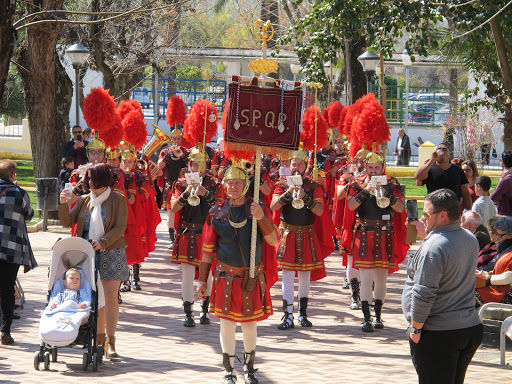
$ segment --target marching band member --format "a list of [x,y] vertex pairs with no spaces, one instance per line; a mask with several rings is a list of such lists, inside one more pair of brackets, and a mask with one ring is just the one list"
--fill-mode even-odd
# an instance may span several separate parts
[[[224,200],[224,193],[220,185],[211,176],[207,176],[204,172],[199,172],[201,157],[207,162],[206,154],[196,147],[190,152],[189,161],[189,172],[198,173],[201,178],[201,183],[197,186],[187,183],[185,178],[178,179],[174,184],[171,210],[178,216],[177,237],[173,250],[172,262],[181,265],[182,273],[181,289],[185,316],[184,327],[194,327],[195,323],[193,315],[194,287],[193,288],[194,277],[201,261],[202,234],[203,227],[211,207],[217,202]],[[210,320],[208,317],[212,279],[210,274],[208,278],[208,283],[206,293],[206,298],[201,305],[201,311],[200,324],[209,324]]]
[[[235,332],[237,323],[241,323],[244,343],[244,368],[245,384],[258,384],[254,366],[257,337],[257,322],[268,318],[273,312],[269,289],[277,279],[274,248],[277,241],[277,232],[270,220],[270,212],[268,208],[254,202],[246,193],[249,187],[248,177],[241,166],[237,164],[227,169],[223,182],[227,197],[226,201],[211,208],[203,233],[203,252],[199,272],[199,284],[197,290],[199,297],[204,300],[207,296],[207,280],[212,262],[216,261],[211,305],[210,309],[220,320],[220,338],[223,355],[223,364],[225,369],[224,384],[232,384],[236,382],[236,376],[233,372],[235,352]],[[256,239],[256,258],[255,279],[250,278],[249,274],[252,220],[257,219],[258,227]]]

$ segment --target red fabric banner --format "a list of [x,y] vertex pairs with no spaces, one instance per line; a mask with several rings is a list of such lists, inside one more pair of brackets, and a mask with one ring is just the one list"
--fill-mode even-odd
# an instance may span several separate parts
[[[230,102],[227,114],[226,126],[224,139],[226,143],[237,143],[241,150],[252,145],[266,147],[280,148],[286,150],[297,150],[299,145],[300,137],[299,127],[302,108],[302,94],[300,86],[300,82],[296,82],[295,89],[282,91],[278,84],[280,80],[276,80],[275,87],[265,88],[257,86],[258,78],[254,78],[250,83],[246,82],[238,85],[239,76],[233,76],[233,82],[229,84],[229,94]],[[283,125],[280,130],[280,115],[283,119]]]

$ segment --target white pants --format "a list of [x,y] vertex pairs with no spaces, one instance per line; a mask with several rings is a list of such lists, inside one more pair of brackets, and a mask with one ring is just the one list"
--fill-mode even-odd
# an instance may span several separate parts
[[[235,344],[236,344],[235,332],[237,323],[236,322],[224,319],[220,319],[220,339],[222,351],[223,353],[227,353],[230,357],[229,358],[231,367],[234,367]],[[256,349],[257,335],[257,321],[253,322],[249,322],[241,323],[241,326],[243,335],[244,351],[248,353]]]
[[[286,300],[288,304],[287,312],[292,313],[293,312],[294,288],[295,271],[287,270],[282,270],[282,290],[283,300]],[[311,271],[297,271],[299,281],[298,294],[299,299],[305,297],[309,297],[310,287]]]
[[[182,298],[185,303],[187,301],[192,303],[194,300],[194,279],[195,275],[196,267],[192,265],[184,263],[181,263],[182,273],[181,289],[182,293]],[[212,288],[212,282],[213,280],[211,270],[208,275],[207,286],[207,290],[206,295],[210,296]]]
[[[374,269],[360,269],[361,284],[360,293],[361,301],[366,301],[371,304],[373,300],[373,298],[381,300],[384,303],[386,295],[386,290],[388,271],[387,269],[376,268]],[[372,292],[372,288],[374,281],[375,283],[374,292]]]

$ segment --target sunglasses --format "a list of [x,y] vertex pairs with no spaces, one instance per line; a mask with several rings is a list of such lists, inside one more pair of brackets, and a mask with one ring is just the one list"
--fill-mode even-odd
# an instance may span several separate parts
[[102,150],[88,150],[88,153],[93,155],[97,155],[104,154],[104,151]]
[[435,211],[431,213],[430,213],[423,211],[423,218],[424,216],[427,220],[428,219],[434,214],[441,212],[442,211]]
[[82,133],[82,131],[75,131],[72,133],[77,135]]

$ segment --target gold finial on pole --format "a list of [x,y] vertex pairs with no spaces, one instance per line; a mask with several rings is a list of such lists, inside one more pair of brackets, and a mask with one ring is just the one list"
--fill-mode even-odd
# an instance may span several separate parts
[[267,60],[267,41],[269,41],[273,38],[274,34],[274,29],[270,21],[263,22],[262,20],[256,20],[254,27],[254,34],[257,39],[261,41],[262,51],[262,58],[254,61],[251,60],[249,64],[249,68],[252,72],[259,73],[265,77],[268,73],[277,73],[278,69],[278,64],[276,60]]

